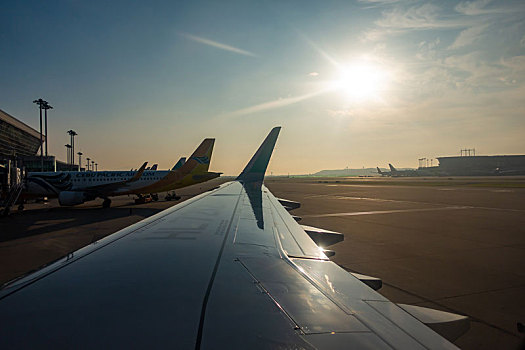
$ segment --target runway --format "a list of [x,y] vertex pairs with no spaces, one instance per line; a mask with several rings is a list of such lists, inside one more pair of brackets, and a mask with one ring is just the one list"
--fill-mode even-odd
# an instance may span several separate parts
[[[525,323],[525,271],[523,262],[525,255],[525,178],[469,179],[402,179],[380,178],[364,179],[268,178],[265,183],[275,196],[301,202],[302,206],[292,213],[303,218],[300,223],[345,233],[345,241],[331,247],[337,254],[331,259],[348,270],[382,278],[384,287],[379,291],[392,301],[430,307],[467,315],[471,318],[471,329],[455,343],[463,349],[512,349],[518,347],[523,334],[517,333],[517,322]],[[137,205],[129,197],[117,197],[109,209],[102,209],[100,200],[71,208],[58,207],[55,199],[47,204],[30,204],[24,213],[0,220],[0,283],[10,280],[144,218],[180,202],[161,201]],[[214,187],[227,179],[217,179],[209,182],[177,191],[185,200]]]

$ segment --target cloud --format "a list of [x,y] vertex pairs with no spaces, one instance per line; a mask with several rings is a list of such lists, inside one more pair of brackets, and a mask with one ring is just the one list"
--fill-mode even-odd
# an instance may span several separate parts
[[306,100],[321,94],[327,91],[329,91],[325,89],[321,90],[299,96],[296,97],[280,98],[276,100],[263,103],[249,107],[232,112],[227,115],[231,116],[238,116],[257,113],[268,110],[280,108]]
[[470,45],[478,41],[482,35],[482,34],[489,25],[480,25],[478,26],[471,27],[460,32],[459,36],[455,39],[454,43],[449,46],[448,49],[455,49],[469,45]]
[[477,0],[473,1],[470,1],[460,2],[455,8],[456,11],[465,15],[477,15],[485,13],[484,7],[489,3],[492,1],[490,0]]
[[312,76],[319,76],[319,73],[317,72],[311,72],[307,75]]
[[418,48],[419,50],[416,56],[419,59],[423,59],[421,60],[435,58],[436,54],[436,50],[439,45],[441,42],[440,38],[437,38],[431,41],[423,41],[418,44]]
[[407,9],[396,8],[391,11],[385,12],[383,14],[383,18],[376,21],[375,24],[381,27],[386,28],[411,29],[425,29],[448,28],[467,26],[467,24],[456,21],[439,19],[440,8],[432,4],[427,3],[420,6],[414,6]]
[[234,47],[208,39],[193,35],[185,33],[179,33],[179,35],[196,42],[217,48],[223,50],[243,55],[247,56],[256,57],[257,57],[257,55],[251,52]]
[[[486,8],[487,5],[493,1],[491,0],[477,0],[473,1],[469,1],[461,2],[454,8],[457,12],[467,16],[477,16],[491,14],[514,14],[520,11],[523,11],[524,7],[523,4],[512,5],[506,4],[505,6]],[[497,3],[500,5],[501,1]]]

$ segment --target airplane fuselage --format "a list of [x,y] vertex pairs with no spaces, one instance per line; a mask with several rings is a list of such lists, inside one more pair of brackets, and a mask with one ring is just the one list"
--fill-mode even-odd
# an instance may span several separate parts
[[[27,179],[26,192],[31,195],[54,197],[59,195],[61,191],[91,191],[95,190],[99,187],[126,182],[133,178],[137,171],[105,171],[91,172],[65,171],[63,172],[33,172],[29,173]],[[138,180],[126,183],[114,189],[99,189],[107,196],[114,196],[130,194],[140,194],[160,192],[172,190],[182,187],[208,180],[216,176],[210,175],[216,173],[208,173],[200,175],[195,175],[189,174],[185,175],[181,174],[177,180],[162,181],[169,174],[174,172],[167,170],[153,171],[149,170],[144,172]]]

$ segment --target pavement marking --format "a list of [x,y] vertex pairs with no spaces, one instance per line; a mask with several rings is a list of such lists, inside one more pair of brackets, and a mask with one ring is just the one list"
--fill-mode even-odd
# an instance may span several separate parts
[[[315,194],[311,195],[307,195],[303,198],[325,198],[329,199],[350,200],[362,200],[382,202],[403,203],[407,203],[423,205],[446,205],[449,203],[441,203],[418,201],[399,200],[391,199],[387,199],[364,197],[351,196],[335,195],[320,195]],[[493,210],[500,211],[525,212],[525,209],[505,208],[490,207],[478,206],[452,206],[455,208],[457,207],[473,209]],[[429,210],[442,209],[440,208],[432,208]]]
[[322,214],[312,215],[302,215],[303,218],[311,217],[326,217],[349,216],[368,215],[397,213],[412,212],[437,211],[444,210],[456,210],[467,209],[471,209],[474,207],[466,206],[449,206],[451,207],[429,208],[407,209],[376,211],[353,212],[339,213]]
[[305,196],[305,198],[326,198],[330,199],[351,200],[363,200],[381,202],[407,203],[418,204],[429,204],[436,205],[436,203],[430,203],[418,201],[397,200],[393,199],[372,198],[370,197],[347,196],[341,195],[308,195],[310,196]]

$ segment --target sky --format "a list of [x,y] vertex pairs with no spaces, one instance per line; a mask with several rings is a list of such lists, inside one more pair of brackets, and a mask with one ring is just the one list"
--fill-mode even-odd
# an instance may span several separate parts
[[145,161],[159,164],[159,169],[171,168],[180,156],[188,156],[205,137],[217,138],[210,170],[237,175],[273,126],[283,126],[268,171],[274,174],[305,174],[327,169],[386,167],[389,162],[399,167],[418,167],[418,158],[459,155],[462,148],[475,148],[478,155],[525,154],[525,3],[521,1],[429,1],[403,0],[313,1],[81,1],[63,1],[12,1],[1,4],[0,18],[0,108],[38,130],[39,122],[38,107],[31,101],[42,97],[54,107],[48,114],[49,152],[65,161],[69,129],[77,131],[75,148],[99,163],[99,170],[137,168]]

